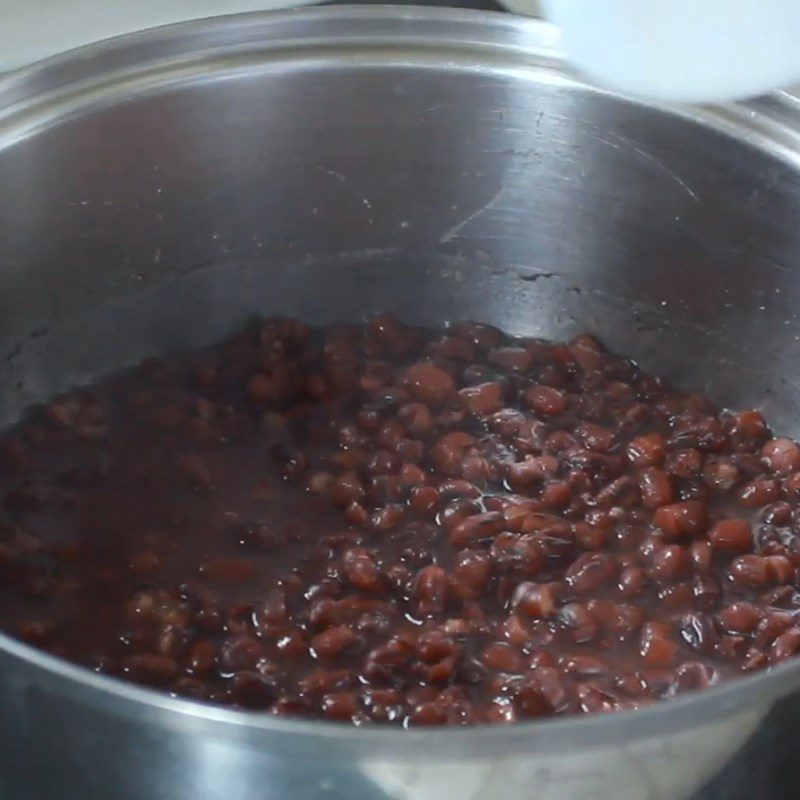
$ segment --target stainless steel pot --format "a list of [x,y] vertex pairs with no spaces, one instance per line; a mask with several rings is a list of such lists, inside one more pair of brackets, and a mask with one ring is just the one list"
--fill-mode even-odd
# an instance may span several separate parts
[[[0,82],[0,221],[0,422],[12,421],[26,404],[152,354],[212,342],[257,313],[295,314],[321,323],[383,309],[424,324],[466,316],[496,323],[509,332],[559,337],[588,329],[649,367],[734,406],[761,406],[779,429],[800,435],[800,319],[797,315],[800,247],[800,118],[796,99],[785,94],[738,106],[697,110],[655,108],[590,88],[569,74],[556,53],[554,33],[539,22],[473,13],[360,7],[232,17],[165,28],[93,46],[8,76]],[[395,731],[287,721],[193,704],[99,677],[0,636],[0,795],[5,798],[105,800],[249,800],[495,798],[663,800],[686,797],[740,746],[774,702],[800,684],[800,663],[639,712],[491,729]]]

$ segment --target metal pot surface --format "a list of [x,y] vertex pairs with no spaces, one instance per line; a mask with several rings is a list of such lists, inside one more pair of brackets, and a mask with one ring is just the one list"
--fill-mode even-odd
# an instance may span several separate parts
[[[15,420],[26,405],[149,356],[217,341],[255,314],[287,314],[324,324],[387,309],[414,323],[438,324],[463,317],[490,322],[513,334],[562,337],[588,330],[649,368],[732,406],[762,408],[777,430],[800,436],[800,318],[797,313],[800,194],[800,106],[787,93],[736,106],[695,109],[653,107],[589,87],[569,74],[559,56],[553,29],[532,20],[457,11],[356,7],[236,16],[173,26],[97,44],[0,79],[0,284],[0,424]],[[67,800],[250,800],[494,798],[661,800],[687,797],[739,747],[776,700],[800,685],[800,662],[638,712],[486,729],[401,731],[290,721],[195,704],[99,677],[0,635],[0,796]]]

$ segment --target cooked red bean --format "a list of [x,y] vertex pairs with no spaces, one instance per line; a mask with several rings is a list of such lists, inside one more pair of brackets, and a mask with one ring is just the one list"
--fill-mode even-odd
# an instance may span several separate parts
[[757,508],[772,502],[778,499],[780,490],[778,481],[766,476],[758,476],[742,486],[739,492],[740,501],[746,508]]
[[518,673],[525,671],[525,661],[521,653],[515,648],[512,645],[500,642],[496,642],[487,646],[484,650],[481,659],[483,663],[487,668],[501,672]]
[[769,657],[772,662],[780,662],[800,652],[800,628],[792,627],[787,630],[778,636],[773,643],[770,649]]
[[555,593],[552,588],[546,584],[537,584],[526,582],[518,585],[514,591],[513,600],[513,605],[516,610],[527,616],[537,618],[544,618],[549,616],[555,611],[556,605]]
[[502,386],[496,382],[489,382],[474,386],[466,387],[458,392],[459,397],[464,406],[472,413],[480,415],[487,415],[495,413],[502,408]]
[[585,604],[577,603],[568,603],[562,607],[559,613],[559,619],[570,639],[579,644],[591,641],[597,638],[599,631],[599,625]]
[[447,575],[443,569],[435,564],[422,568],[417,575],[414,590],[414,596],[419,600],[419,611],[424,615],[440,613],[444,610],[448,592],[448,582]]
[[455,389],[455,384],[451,376],[443,370],[433,364],[423,362],[412,365],[406,371],[404,375],[404,381],[408,386],[411,393],[415,398],[430,405],[441,405],[451,396]]
[[786,475],[800,469],[800,446],[788,438],[779,438],[766,442],[761,451],[762,458],[769,471],[781,475]]
[[666,472],[678,478],[688,480],[699,476],[702,468],[702,454],[696,449],[692,448],[674,450],[667,455],[664,466]]
[[734,583],[744,587],[748,586],[757,587],[765,585],[769,579],[769,574],[766,559],[758,555],[742,555],[733,560],[730,565],[729,575]]
[[567,399],[563,392],[553,387],[542,385],[530,387],[525,393],[524,399],[527,406],[538,414],[546,417],[557,416],[564,413],[567,408]]
[[429,486],[415,486],[410,495],[410,502],[411,508],[418,512],[426,513],[427,514],[435,510],[440,505],[441,497],[439,492],[436,488]]
[[635,467],[654,467],[659,466],[663,463],[666,453],[666,442],[664,436],[659,433],[651,433],[633,438],[627,446],[625,452],[630,463]]
[[747,634],[754,630],[760,620],[760,616],[757,608],[750,603],[744,602],[737,602],[723,609],[719,614],[719,619],[724,628],[732,633],[739,634]]
[[737,482],[740,475],[740,471],[738,467],[731,458],[711,456],[707,459],[703,472],[703,479],[710,486],[716,489],[725,491],[731,489]]
[[520,373],[525,373],[530,369],[533,363],[534,359],[533,355],[524,347],[502,347],[491,350],[488,355],[488,359],[489,363],[499,366],[503,369]]
[[412,328],[383,313],[362,326],[344,325],[316,331],[291,320],[272,320],[215,348],[149,364],[92,388],[57,398],[0,439],[0,499],[1,622],[28,642],[101,670],[189,698],[282,715],[300,715],[358,724],[451,725],[634,708],[800,655],[799,600],[796,590],[800,527],[800,447],[791,439],[773,438],[759,412],[717,413],[705,398],[676,391],[583,336],[564,344],[509,339],[490,326],[461,322],[444,336]]
[[456,524],[451,530],[449,536],[450,544],[457,549],[472,546],[489,540],[503,529],[505,521],[501,513],[495,512],[488,512],[467,517]]
[[351,629],[344,625],[337,625],[329,628],[313,637],[310,644],[318,656],[325,658],[334,658],[357,647],[360,643],[359,636]]
[[260,659],[265,655],[264,645],[258,640],[243,635],[230,638],[223,642],[217,657],[217,661],[221,671],[227,673],[232,673],[256,668]]
[[655,467],[643,469],[639,476],[639,485],[641,493],[642,503],[647,507],[652,508],[667,505],[673,501],[674,497],[673,487],[668,475],[662,470]]
[[685,549],[679,545],[674,544],[661,547],[654,551],[650,569],[650,574],[653,579],[659,582],[666,583],[674,582],[683,572],[688,561]]
[[669,626],[663,622],[647,622],[643,628],[640,641],[640,650],[642,658],[648,666],[657,667],[665,667],[671,665],[678,656],[678,645],[672,636]]
[[455,592],[464,599],[479,599],[484,592],[489,581],[492,569],[492,560],[489,554],[482,551],[472,550],[466,550],[459,553],[452,574],[452,583]]
[[774,583],[783,584],[793,583],[795,575],[795,568],[792,562],[786,556],[780,555],[767,555],[765,559],[768,578]]
[[580,422],[575,431],[578,438],[588,450],[596,452],[604,452],[610,449],[614,443],[615,439],[614,432],[609,429],[595,423],[589,422]]
[[613,557],[605,554],[597,553],[587,553],[577,557],[565,572],[565,579],[576,593],[584,594],[595,590],[613,579],[617,571],[617,565]]
[[753,545],[753,538],[749,521],[742,519],[725,519],[713,525],[708,532],[708,537],[713,549],[722,552],[744,552],[750,550]]
[[706,525],[707,513],[705,506],[699,501],[689,500],[689,501],[663,506],[657,509],[653,516],[653,523],[672,538],[681,538],[697,536],[703,533]]
[[325,716],[337,720],[349,720],[355,715],[358,709],[358,697],[355,692],[333,692],[325,695],[322,699],[322,710]]

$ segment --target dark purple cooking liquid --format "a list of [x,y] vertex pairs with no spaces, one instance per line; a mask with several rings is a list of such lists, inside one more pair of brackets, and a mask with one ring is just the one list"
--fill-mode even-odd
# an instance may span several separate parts
[[2,438],[0,541],[0,627],[71,661],[181,695],[273,713],[394,724],[463,724],[636,707],[780,661],[800,650],[796,585],[800,450],[791,440],[773,440],[758,412],[719,413],[701,397],[676,392],[585,336],[566,344],[512,340],[485,326],[463,324],[443,333],[408,328],[385,316],[366,324],[313,332],[294,321],[269,322],[206,351],[152,362],[35,410]]

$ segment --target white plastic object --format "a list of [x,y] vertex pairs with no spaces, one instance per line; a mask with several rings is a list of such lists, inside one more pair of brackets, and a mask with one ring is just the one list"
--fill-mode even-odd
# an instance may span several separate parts
[[272,10],[314,3],[314,0],[186,0],[0,0],[0,73],[73,48],[96,41],[152,27],[198,18],[256,10]]
[[565,53],[576,67],[598,83],[632,94],[663,101],[707,102],[737,99],[787,86],[800,80],[800,0],[542,0],[543,14],[560,28]]

